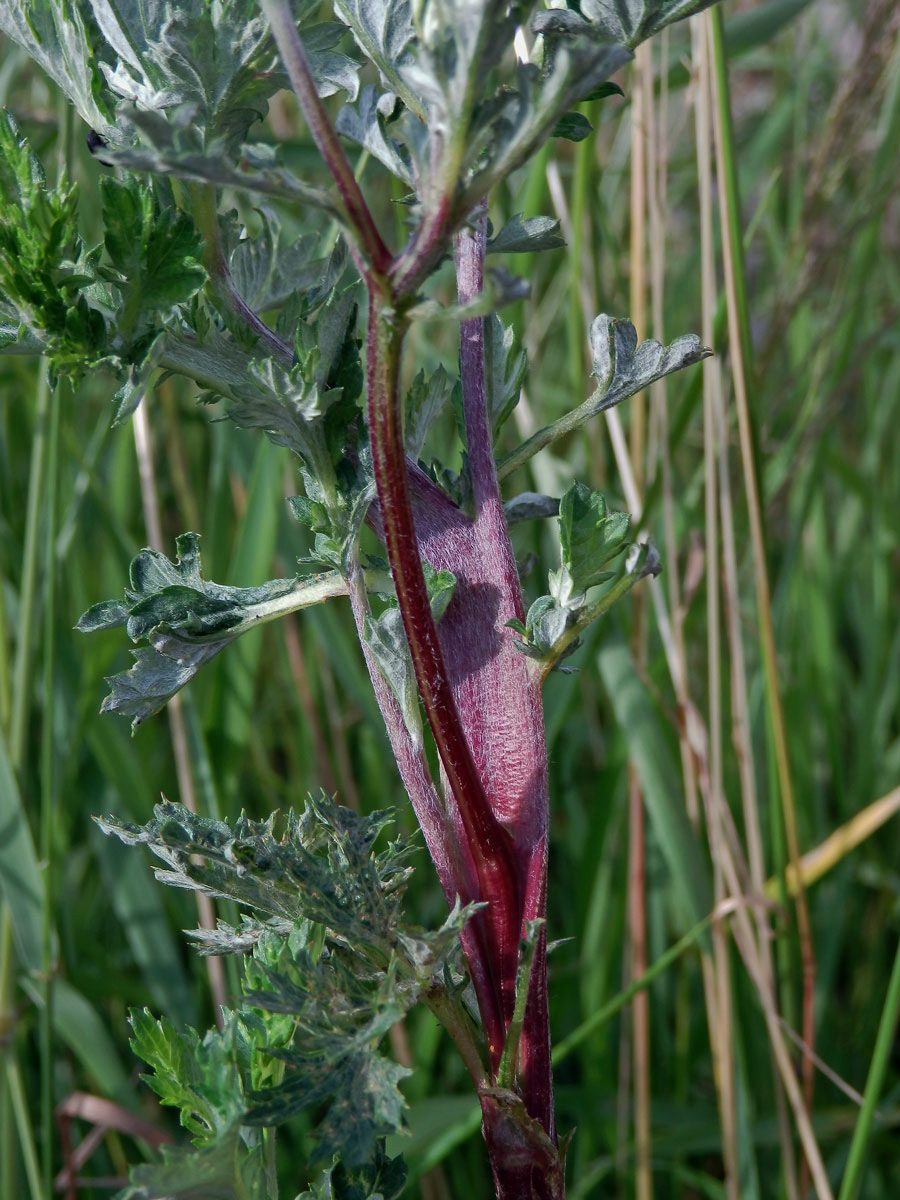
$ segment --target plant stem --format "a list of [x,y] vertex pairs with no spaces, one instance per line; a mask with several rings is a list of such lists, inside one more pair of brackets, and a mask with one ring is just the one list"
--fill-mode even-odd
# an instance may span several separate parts
[[47,474],[46,515],[44,534],[44,561],[45,583],[43,652],[43,713],[41,747],[41,792],[40,857],[44,874],[44,902],[42,916],[42,964],[44,1003],[40,1015],[41,1115],[41,1162],[45,1195],[49,1199],[53,1193],[53,1015],[54,941],[53,932],[54,836],[56,801],[54,735],[54,711],[56,695],[54,684],[54,665],[56,605],[56,541],[58,485],[57,472],[60,417],[59,384],[50,397]]
[[234,283],[222,244],[217,212],[217,197],[215,184],[191,184],[190,191],[193,216],[204,241],[204,262],[217,300],[222,306],[243,321],[256,334],[269,353],[289,364],[293,361],[293,349],[274,333],[247,304],[239,293]]
[[441,1024],[447,1031],[460,1054],[467,1071],[477,1092],[481,1092],[489,1083],[488,1074],[480,1053],[472,1024],[462,1006],[451,998],[443,986],[434,986],[424,997],[425,1002]]
[[[720,217],[725,234],[723,250],[735,395],[752,546],[767,701],[785,832],[791,865],[800,885],[795,902],[803,972],[802,1038],[812,1050],[815,1045],[814,1000],[816,969],[809,910],[800,872],[800,853],[793,785],[780,690],[760,495],[754,459],[751,424],[749,307],[744,266],[739,193],[721,12],[716,10],[706,14],[713,59],[713,88],[716,105],[714,114],[717,153],[723,178],[720,190]],[[807,1108],[811,1110],[815,1068],[810,1057],[803,1063],[804,1093]]]
[[27,722],[32,694],[30,685],[34,648],[35,617],[37,609],[38,560],[41,509],[45,486],[47,427],[49,416],[49,362],[42,356],[38,370],[35,424],[29,476],[22,578],[18,610],[19,622],[13,684],[13,706],[9,743],[9,756],[15,772],[19,774],[24,764]]
[[[473,860],[479,888],[478,899],[490,902],[484,918],[496,964],[505,964],[516,959],[521,918],[518,872],[511,838],[493,815],[460,719],[431,612],[411,508],[397,390],[400,352],[405,327],[395,312],[374,295],[370,299],[367,362],[368,412],[373,464],[389,561],[420,694]],[[504,997],[493,973],[495,996],[479,996],[496,1069],[505,1039],[506,1018],[511,1015],[513,996]],[[508,998],[510,1013],[504,1012]]]
[[370,282],[384,278],[391,264],[391,255],[381,236],[317,91],[289,4],[284,0],[261,0],[261,6],[270,23],[285,68],[311,134],[334,180],[344,205],[346,216],[358,246],[353,251],[361,276]]
[[527,922],[527,935],[522,944],[521,959],[517,973],[515,1007],[498,1073],[498,1086],[511,1088],[515,1086],[518,1063],[518,1054],[520,1041],[525,1021],[527,1000],[530,990],[531,980],[536,954],[540,944],[540,930],[544,923],[542,919],[534,922]]

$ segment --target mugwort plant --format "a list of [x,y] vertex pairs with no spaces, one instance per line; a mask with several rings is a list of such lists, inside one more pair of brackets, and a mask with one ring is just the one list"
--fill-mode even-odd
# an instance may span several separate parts
[[[135,557],[125,598],[96,604],[78,622],[83,631],[123,627],[136,647],[132,669],[114,677],[104,708],[142,723],[245,630],[311,605],[347,596],[390,746],[450,908],[435,932],[411,925],[402,908],[412,846],[403,840],[375,845],[391,814],[357,815],[322,795],[283,817],[220,823],[164,801],[141,827],[107,817],[101,828],[160,857],[160,880],[238,902],[240,921],[192,933],[201,953],[242,955],[243,995],[206,1036],[134,1013],[134,1049],[154,1068],[147,1080],[165,1103],[178,1106],[193,1142],[134,1172],[130,1196],[275,1197],[274,1127],[304,1109],[318,1118],[310,1197],[393,1197],[404,1187],[404,1164],[386,1155],[384,1137],[403,1126],[402,1068],[379,1050],[383,1035],[417,1002],[428,1005],[455,1041],[477,1095],[498,1198],[564,1196],[564,1145],[555,1126],[547,990],[548,787],[541,690],[588,626],[660,563],[653,546],[632,541],[629,517],[577,481],[559,499],[528,493],[505,499],[501,486],[539,451],[597,414],[707,354],[695,336],[639,344],[631,323],[599,314],[589,331],[596,390],[569,413],[498,458],[494,443],[518,400],[527,361],[497,312],[526,286],[489,256],[548,251],[562,244],[555,221],[521,214],[495,231],[489,219],[492,190],[554,137],[580,140],[591,131],[577,104],[619,91],[610,81],[641,41],[709,0],[585,0],[544,5],[483,0],[335,0],[326,21],[317,2],[278,0],[9,0],[0,9],[0,27],[54,79],[87,125],[102,198],[103,241],[90,246],[77,230],[77,190],[63,179],[55,189],[9,113],[0,123],[0,350],[48,355],[53,373],[77,379],[100,367],[116,379],[117,420],[129,418],[161,373],[186,376],[239,427],[258,429],[293,454],[300,483],[291,511],[313,541],[295,576],[241,589],[203,579],[197,533],[181,535],[174,560],[147,549]],[[274,93],[290,86],[329,177],[325,187],[287,168],[276,144],[250,140]],[[559,562],[543,594],[526,607],[508,529],[510,522],[558,516]],[[374,188],[396,179],[409,233],[402,245],[384,233],[347,157],[354,145],[381,165]],[[458,328],[459,373],[412,371],[404,358],[408,330],[420,321]],[[455,409],[463,446],[462,470],[422,458],[428,430],[445,409]],[[287,209],[310,228],[288,240],[271,208],[262,207],[251,231],[227,204],[238,193]],[[380,555],[362,549],[364,527],[381,541]],[[455,297],[441,289],[447,262],[455,274]],[[340,235],[323,235],[323,213]]]

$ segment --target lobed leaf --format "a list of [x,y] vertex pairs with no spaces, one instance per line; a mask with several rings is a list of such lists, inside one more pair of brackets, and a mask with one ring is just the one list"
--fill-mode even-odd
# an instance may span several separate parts
[[576,482],[568,490],[560,501],[559,522],[561,549],[561,575],[565,572],[565,579],[560,581],[555,595],[561,604],[568,606],[581,599],[588,588],[607,581],[615,573],[606,569],[607,565],[624,550],[629,535],[631,519],[626,512],[610,512],[603,494]]
[[228,897],[254,910],[239,927],[196,932],[196,941],[215,952],[253,952],[246,962],[243,1004],[237,1013],[226,1013],[224,1030],[203,1037],[141,1013],[133,1014],[134,1050],[155,1069],[148,1081],[164,1103],[176,1106],[194,1139],[195,1152],[177,1150],[160,1166],[135,1172],[136,1195],[160,1196],[182,1166],[184,1186],[219,1187],[218,1195],[230,1195],[234,1180],[249,1178],[256,1187],[256,1126],[277,1124],[303,1109],[319,1109],[316,1161],[342,1164],[337,1179],[348,1184],[383,1179],[394,1188],[402,1179],[402,1166],[385,1158],[381,1138],[402,1128],[405,1102],[396,1085],[408,1072],[377,1050],[382,1037],[424,991],[451,973],[458,951],[458,933],[478,906],[455,906],[441,928],[431,933],[403,923],[400,905],[408,876],[412,843],[399,840],[376,852],[374,841],[392,818],[386,811],[360,816],[324,797],[309,798],[299,816],[290,811],[276,834],[274,814],[264,823],[241,816],[233,827],[163,801],[145,826],[105,819],[99,825],[126,843],[147,845],[167,866],[157,876],[167,883]]
[[[365,621],[365,637],[381,672],[396,698],[408,731],[416,745],[422,745],[422,724],[415,673],[397,600],[392,598],[384,612],[378,617],[367,615]],[[455,576],[448,570],[436,571],[429,563],[422,563],[433,618],[437,623],[444,614],[452,598],[456,583]]]
[[699,362],[713,353],[694,334],[684,335],[666,346],[650,338],[639,345],[633,323],[600,314],[593,321],[589,333],[592,358],[592,372],[598,380],[597,390],[578,407],[552,424],[538,431],[517,448],[501,458],[497,464],[498,477],[502,479],[560,437],[570,433],[591,418],[645,389],[667,375]]
[[155,550],[145,549],[137,555],[130,566],[130,584],[123,601],[106,601],[92,607],[79,619],[76,628],[85,633],[124,626],[133,643],[150,645],[133,652],[135,661],[130,670],[108,678],[112,691],[104,700],[101,711],[131,716],[133,730],[155,713],[211,659],[243,633],[277,617],[346,592],[346,585],[337,573],[301,579],[279,579],[245,589],[212,583],[202,578],[198,534],[186,533],[176,539],[178,556],[174,562]]
[[441,365],[427,380],[424,371],[419,371],[407,393],[404,408],[404,437],[407,453],[415,461],[420,458],[429,429],[458,392],[459,384],[451,378]]
[[72,102],[81,118],[87,125],[108,137],[115,134],[109,97],[104,97],[99,58],[100,49],[94,36],[94,28],[90,6],[83,3],[62,5],[48,3],[44,0],[5,0],[0,6],[0,30],[26,51]]
[[98,251],[87,252],[77,229],[77,189],[62,182],[58,188],[48,188],[42,166],[19,130],[14,118],[5,110],[0,113],[0,308],[6,328],[2,348],[8,352],[37,349],[51,354],[56,368],[77,373],[103,360],[108,348],[107,320],[98,306],[105,298],[96,287]]
[[[658,555],[650,545],[628,545],[630,518],[626,512],[610,512],[602,494],[576,482],[559,501],[560,569],[549,572],[549,593],[537,598],[528,609],[525,621],[513,620],[506,623],[521,637],[513,643],[525,655],[541,662],[544,670],[559,669],[555,664],[578,648],[578,633],[609,608],[612,602],[647,574],[657,574],[660,568]],[[540,517],[548,515],[548,497],[533,497],[526,493],[525,509],[535,506]],[[613,570],[607,567],[627,549],[624,559]],[[588,590],[599,586],[604,589],[589,601]]]
[[349,1171],[341,1163],[336,1162],[326,1169],[314,1186],[314,1190],[303,1192],[296,1200],[398,1200],[405,1188],[408,1172],[402,1157],[389,1158],[385,1151],[384,1141],[380,1138],[376,1143],[374,1156],[363,1170]]
[[632,49],[668,25],[686,18],[711,6],[716,0],[581,0],[576,8],[564,3],[557,4],[550,13],[539,14],[534,21],[535,32],[553,31],[564,36],[578,36],[586,25],[593,36],[606,41],[618,43]]
[[488,412],[492,430],[496,435],[510,415],[518,402],[527,369],[527,357],[525,351],[516,346],[513,326],[505,326],[495,312],[483,322],[485,367],[485,378]]
[[488,239],[486,249],[486,254],[499,253],[531,253],[564,247],[566,243],[560,234],[560,225],[557,219],[546,217],[523,218],[523,214],[517,213],[506,223],[498,233]]

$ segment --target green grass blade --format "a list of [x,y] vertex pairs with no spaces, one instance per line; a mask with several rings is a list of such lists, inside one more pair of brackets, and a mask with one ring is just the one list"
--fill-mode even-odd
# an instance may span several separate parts
[[662,854],[669,868],[683,924],[689,928],[711,910],[712,894],[708,870],[702,858],[679,791],[673,782],[680,777],[645,687],[636,671],[632,657],[621,637],[609,638],[597,657],[599,670],[639,777],[649,818]]
[[[133,1111],[140,1107],[128,1074],[109,1030],[108,1020],[95,1009],[84,995],[65,980],[57,979],[54,990],[53,1023],[55,1032],[79,1062],[100,1094],[110,1098]],[[24,990],[39,1008],[44,1004],[43,990],[30,979],[25,978],[21,981]]]
[[893,1049],[900,1010],[900,946],[898,946],[888,986],[866,1084],[863,1103],[852,1140],[846,1168],[842,1179],[838,1200],[856,1200],[860,1193],[864,1165],[876,1112],[876,1108]]
[[0,891],[9,910],[18,962],[29,972],[39,972],[42,966],[43,918],[45,891],[34,842],[13,772],[5,740],[0,736]]

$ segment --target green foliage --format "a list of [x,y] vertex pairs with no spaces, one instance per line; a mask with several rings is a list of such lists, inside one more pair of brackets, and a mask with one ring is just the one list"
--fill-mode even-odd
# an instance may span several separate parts
[[577,407],[534,434],[518,447],[498,460],[497,469],[501,479],[520,467],[541,450],[606,410],[637,394],[668,375],[700,362],[712,353],[696,335],[683,335],[666,346],[652,338],[639,343],[634,326],[630,321],[610,317],[601,313],[592,322],[589,335],[592,361],[592,373],[599,382],[594,394]]
[[551,576],[551,591],[562,606],[582,604],[587,589],[612,579],[614,572],[605,569],[626,547],[631,521],[627,513],[609,511],[604,495],[576,482],[560,500],[559,521],[561,552],[561,569]]
[[591,407],[593,413],[609,408],[671,373],[697,363],[711,353],[696,335],[683,335],[666,346],[653,339],[647,339],[639,344],[634,326],[630,321],[612,318],[602,313],[592,323],[589,334],[592,359],[592,374],[598,379],[598,388]]
[[0,322],[0,352],[28,352],[47,347],[59,369],[83,370],[103,357],[107,343],[106,321],[100,311],[88,301],[87,287],[95,283],[97,252],[88,253],[77,231],[77,188],[48,188],[42,167],[8,111],[0,112]]
[[[381,672],[398,702],[405,725],[417,745],[422,745],[422,725],[418,693],[413,665],[400,611],[395,598],[389,598],[387,606],[379,616],[367,615],[365,623],[365,638]],[[456,580],[452,573],[446,570],[437,571],[427,563],[422,563],[433,619],[439,622],[452,598]]]
[[155,550],[145,549],[132,560],[129,586],[123,601],[106,601],[94,606],[81,616],[76,626],[82,633],[124,627],[132,643],[146,647],[133,652],[135,662],[131,669],[108,679],[113,691],[103,701],[102,711],[131,716],[133,730],[155,713],[209,661],[243,633],[277,617],[320,602],[345,590],[342,579],[335,573],[308,578],[278,579],[246,589],[211,583],[202,578],[198,534],[186,533],[176,539],[178,557],[174,562]]
[[420,459],[429,428],[451,402],[459,403],[459,385],[452,380],[443,367],[439,367],[427,380],[423,370],[417,374],[407,394],[404,409],[404,437],[408,454],[414,461]]
[[527,355],[516,345],[514,329],[510,326],[504,326],[497,314],[492,314],[484,321],[485,372],[488,412],[492,429],[496,435],[511,414],[518,401],[527,371]]
[[548,217],[524,218],[521,213],[517,213],[494,235],[488,238],[487,253],[532,253],[544,250],[558,249],[566,244],[560,234],[559,221]]
[[0,117],[0,309],[0,352],[16,353],[40,351],[48,355],[55,371],[77,379],[89,369],[104,365],[124,381],[117,395],[119,420],[130,414],[140,401],[162,351],[163,329],[204,284],[206,273],[200,261],[202,248],[191,219],[162,207],[152,189],[134,179],[101,181],[104,243],[88,251],[78,230],[77,189],[47,188],[44,171],[7,112]]
[[407,1179],[407,1170],[401,1157],[389,1158],[385,1152],[382,1143],[377,1143],[375,1156],[365,1169],[351,1173],[339,1163],[335,1163],[324,1172],[314,1190],[303,1192],[296,1200],[397,1200],[404,1190]]
[[716,0],[615,0],[614,4],[605,0],[581,0],[577,5],[561,3],[535,20],[535,31],[570,39],[588,36],[633,48],[667,26],[711,6]]
[[[535,600],[529,608],[524,623],[513,619],[507,623],[522,639],[513,642],[520,652],[549,666],[574,651],[579,643],[572,629],[582,630],[609,607],[610,603],[641,578],[659,572],[659,555],[649,546],[632,546],[616,569],[607,569],[629,546],[630,517],[627,513],[610,511],[602,494],[575,482],[559,501],[560,569],[549,573],[549,591]],[[603,593],[589,601],[587,591],[606,584]]]
[[[351,1197],[380,1180],[399,1187],[403,1168],[385,1157],[381,1138],[402,1128],[405,1103],[396,1085],[409,1072],[379,1053],[381,1039],[426,990],[442,989],[458,956],[457,935],[474,908],[456,906],[440,929],[432,934],[403,921],[401,904],[411,871],[412,842],[399,840],[376,852],[374,842],[393,816],[387,811],[361,817],[324,796],[309,799],[300,815],[289,810],[277,835],[275,813],[262,823],[241,816],[233,827],[166,802],[156,805],[153,820],[142,826],[107,817],[99,825],[129,845],[147,845],[166,865],[155,873],[162,882],[230,899],[251,910],[238,931],[225,924],[192,935],[208,954],[246,953],[242,1007],[224,1014],[224,1029],[203,1036],[140,1012],[132,1014],[133,1048],[155,1071],[146,1078],[164,1104],[176,1106],[196,1148],[168,1155],[163,1167],[143,1167],[135,1174],[136,1196],[161,1197],[176,1179],[182,1196],[241,1195],[240,1185],[259,1197],[270,1195],[257,1126],[274,1127],[309,1107],[318,1112],[316,1163],[341,1162],[336,1194]],[[319,1191],[330,1181],[334,1166],[327,1168]]]
[[121,184],[110,178],[100,180],[105,245],[111,268],[104,276],[120,290],[123,309],[118,328],[126,336],[136,336],[140,329],[139,321],[147,322],[154,309],[166,309],[189,298],[201,287],[206,274],[201,264],[202,246],[192,222],[185,216],[159,210],[151,190],[132,178]]

